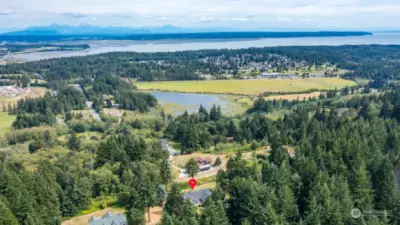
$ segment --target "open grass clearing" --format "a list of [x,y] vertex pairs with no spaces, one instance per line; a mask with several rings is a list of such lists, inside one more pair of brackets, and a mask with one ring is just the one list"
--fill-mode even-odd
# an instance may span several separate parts
[[[197,183],[195,188],[194,190],[206,189],[210,189],[215,188],[216,182],[216,175],[212,175],[212,176],[205,177],[196,179]],[[182,182],[179,182],[178,184],[180,188],[183,192],[188,192],[186,191],[192,190],[188,182],[186,181]]]
[[353,81],[337,78],[310,78],[308,79],[297,79],[291,80],[287,79],[272,79],[250,80],[216,80],[194,81],[171,81],[149,82],[136,82],[135,85],[142,90],[156,90],[182,92],[205,93],[226,94],[251,95],[258,95],[267,92],[301,92],[314,89],[323,90],[328,90],[337,88],[339,89],[346,86],[353,86],[357,84]]
[[87,109],[83,109],[85,110],[72,110],[71,112],[76,116],[80,114],[82,115],[82,119],[89,120],[93,119],[92,118],[92,115],[90,111]]
[[47,84],[47,81],[42,79],[31,79],[31,83],[36,83],[37,82],[39,84]]
[[12,124],[16,117],[15,115],[9,115],[8,112],[0,112],[0,137],[3,137],[6,132],[10,129]]

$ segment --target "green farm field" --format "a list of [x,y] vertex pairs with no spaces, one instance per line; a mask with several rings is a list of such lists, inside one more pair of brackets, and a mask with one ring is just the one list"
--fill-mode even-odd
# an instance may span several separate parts
[[141,90],[156,90],[180,92],[203,93],[230,94],[247,95],[257,95],[266,92],[301,92],[314,89],[323,90],[328,90],[337,88],[339,89],[348,86],[353,86],[357,84],[352,81],[339,78],[311,78],[307,79],[283,80],[284,79],[257,80],[220,80],[198,81],[172,81],[150,82],[135,82],[135,85]]

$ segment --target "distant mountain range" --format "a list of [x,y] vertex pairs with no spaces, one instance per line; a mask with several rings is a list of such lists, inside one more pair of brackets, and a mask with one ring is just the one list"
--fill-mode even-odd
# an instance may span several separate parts
[[203,28],[186,28],[178,27],[171,25],[167,25],[159,27],[142,27],[138,28],[128,27],[119,27],[109,26],[105,27],[101,26],[85,25],[74,26],[70,25],[63,25],[54,24],[47,26],[29,27],[25,29],[19,31],[7,32],[0,34],[3,35],[15,36],[28,35],[43,36],[64,35],[68,36],[75,35],[117,35],[119,36],[124,35],[147,34],[160,34],[183,33],[213,32],[229,31],[230,29]]
[[178,39],[183,40],[198,39],[246,39],[269,38],[283,38],[306,37],[362,36],[365,35],[372,35],[372,33],[355,31],[321,31],[317,32],[309,31],[276,31],[272,32],[260,31],[243,31],[226,28],[185,28],[168,25],[160,27],[143,27],[139,28],[123,27],[106,27],[87,25],[81,25],[77,26],[53,24],[48,26],[34,27],[30,27],[19,31],[7,32],[0,35],[0,41],[11,42],[29,42],[52,41],[59,41],[66,40],[70,41],[77,40],[167,40]]

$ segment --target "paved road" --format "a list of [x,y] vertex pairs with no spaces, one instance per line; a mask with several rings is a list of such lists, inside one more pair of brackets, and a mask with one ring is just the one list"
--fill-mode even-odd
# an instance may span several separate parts
[[[86,104],[94,119],[100,121],[101,121],[100,115],[94,110],[92,106],[92,102],[86,101]],[[78,84],[71,84],[71,86],[72,86],[83,93],[84,93],[80,85]]]
[[101,121],[101,119],[99,113],[98,113],[94,110],[92,106],[92,102],[86,101],[86,104],[94,119],[100,121]]

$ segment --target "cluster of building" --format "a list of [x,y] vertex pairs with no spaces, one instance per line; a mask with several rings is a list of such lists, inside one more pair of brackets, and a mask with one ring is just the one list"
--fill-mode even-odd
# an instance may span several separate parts
[[[128,221],[126,215],[122,214],[108,212],[101,217],[95,216],[91,217],[88,222],[89,225],[128,225]],[[184,199],[190,202],[194,205],[198,206],[205,202],[212,194],[211,190],[207,189],[196,190],[196,191],[192,190],[187,192],[182,195]],[[196,159],[201,171],[208,170],[211,168],[210,164],[212,159],[204,159],[200,157]],[[180,154],[171,147],[168,143],[167,139],[163,138],[161,141],[161,147],[165,150],[169,151],[171,158],[175,155]],[[165,192],[166,196],[168,194]]]
[[211,164],[211,160],[209,159],[204,159],[200,157],[199,156],[196,160],[199,167],[199,170],[202,171],[206,171],[211,169],[210,162]]
[[256,77],[258,78],[256,79],[297,79],[301,78],[301,77],[289,74],[273,73],[262,73]]
[[29,88],[23,88],[15,86],[0,86],[0,95],[10,97],[15,97],[21,94],[22,93],[26,93],[31,91],[31,89]]
[[[103,217],[94,216],[90,217],[89,222],[88,220],[89,225],[128,225],[128,220],[126,216],[126,215],[119,213],[115,213],[107,212],[107,213],[102,216]],[[201,204],[207,200],[212,194],[212,192],[208,189],[200,189],[202,190],[192,191],[186,192],[183,196],[184,199],[191,202],[192,204],[197,206]]]
[[[102,216],[103,217],[94,216],[90,217],[89,221],[88,222],[89,225],[128,225],[128,221],[126,215],[123,214],[107,212],[107,213]],[[202,190],[190,191],[188,192],[183,195],[183,198],[188,201],[197,206],[201,204],[206,201],[206,199],[210,197],[213,193],[208,189],[200,189]]]

